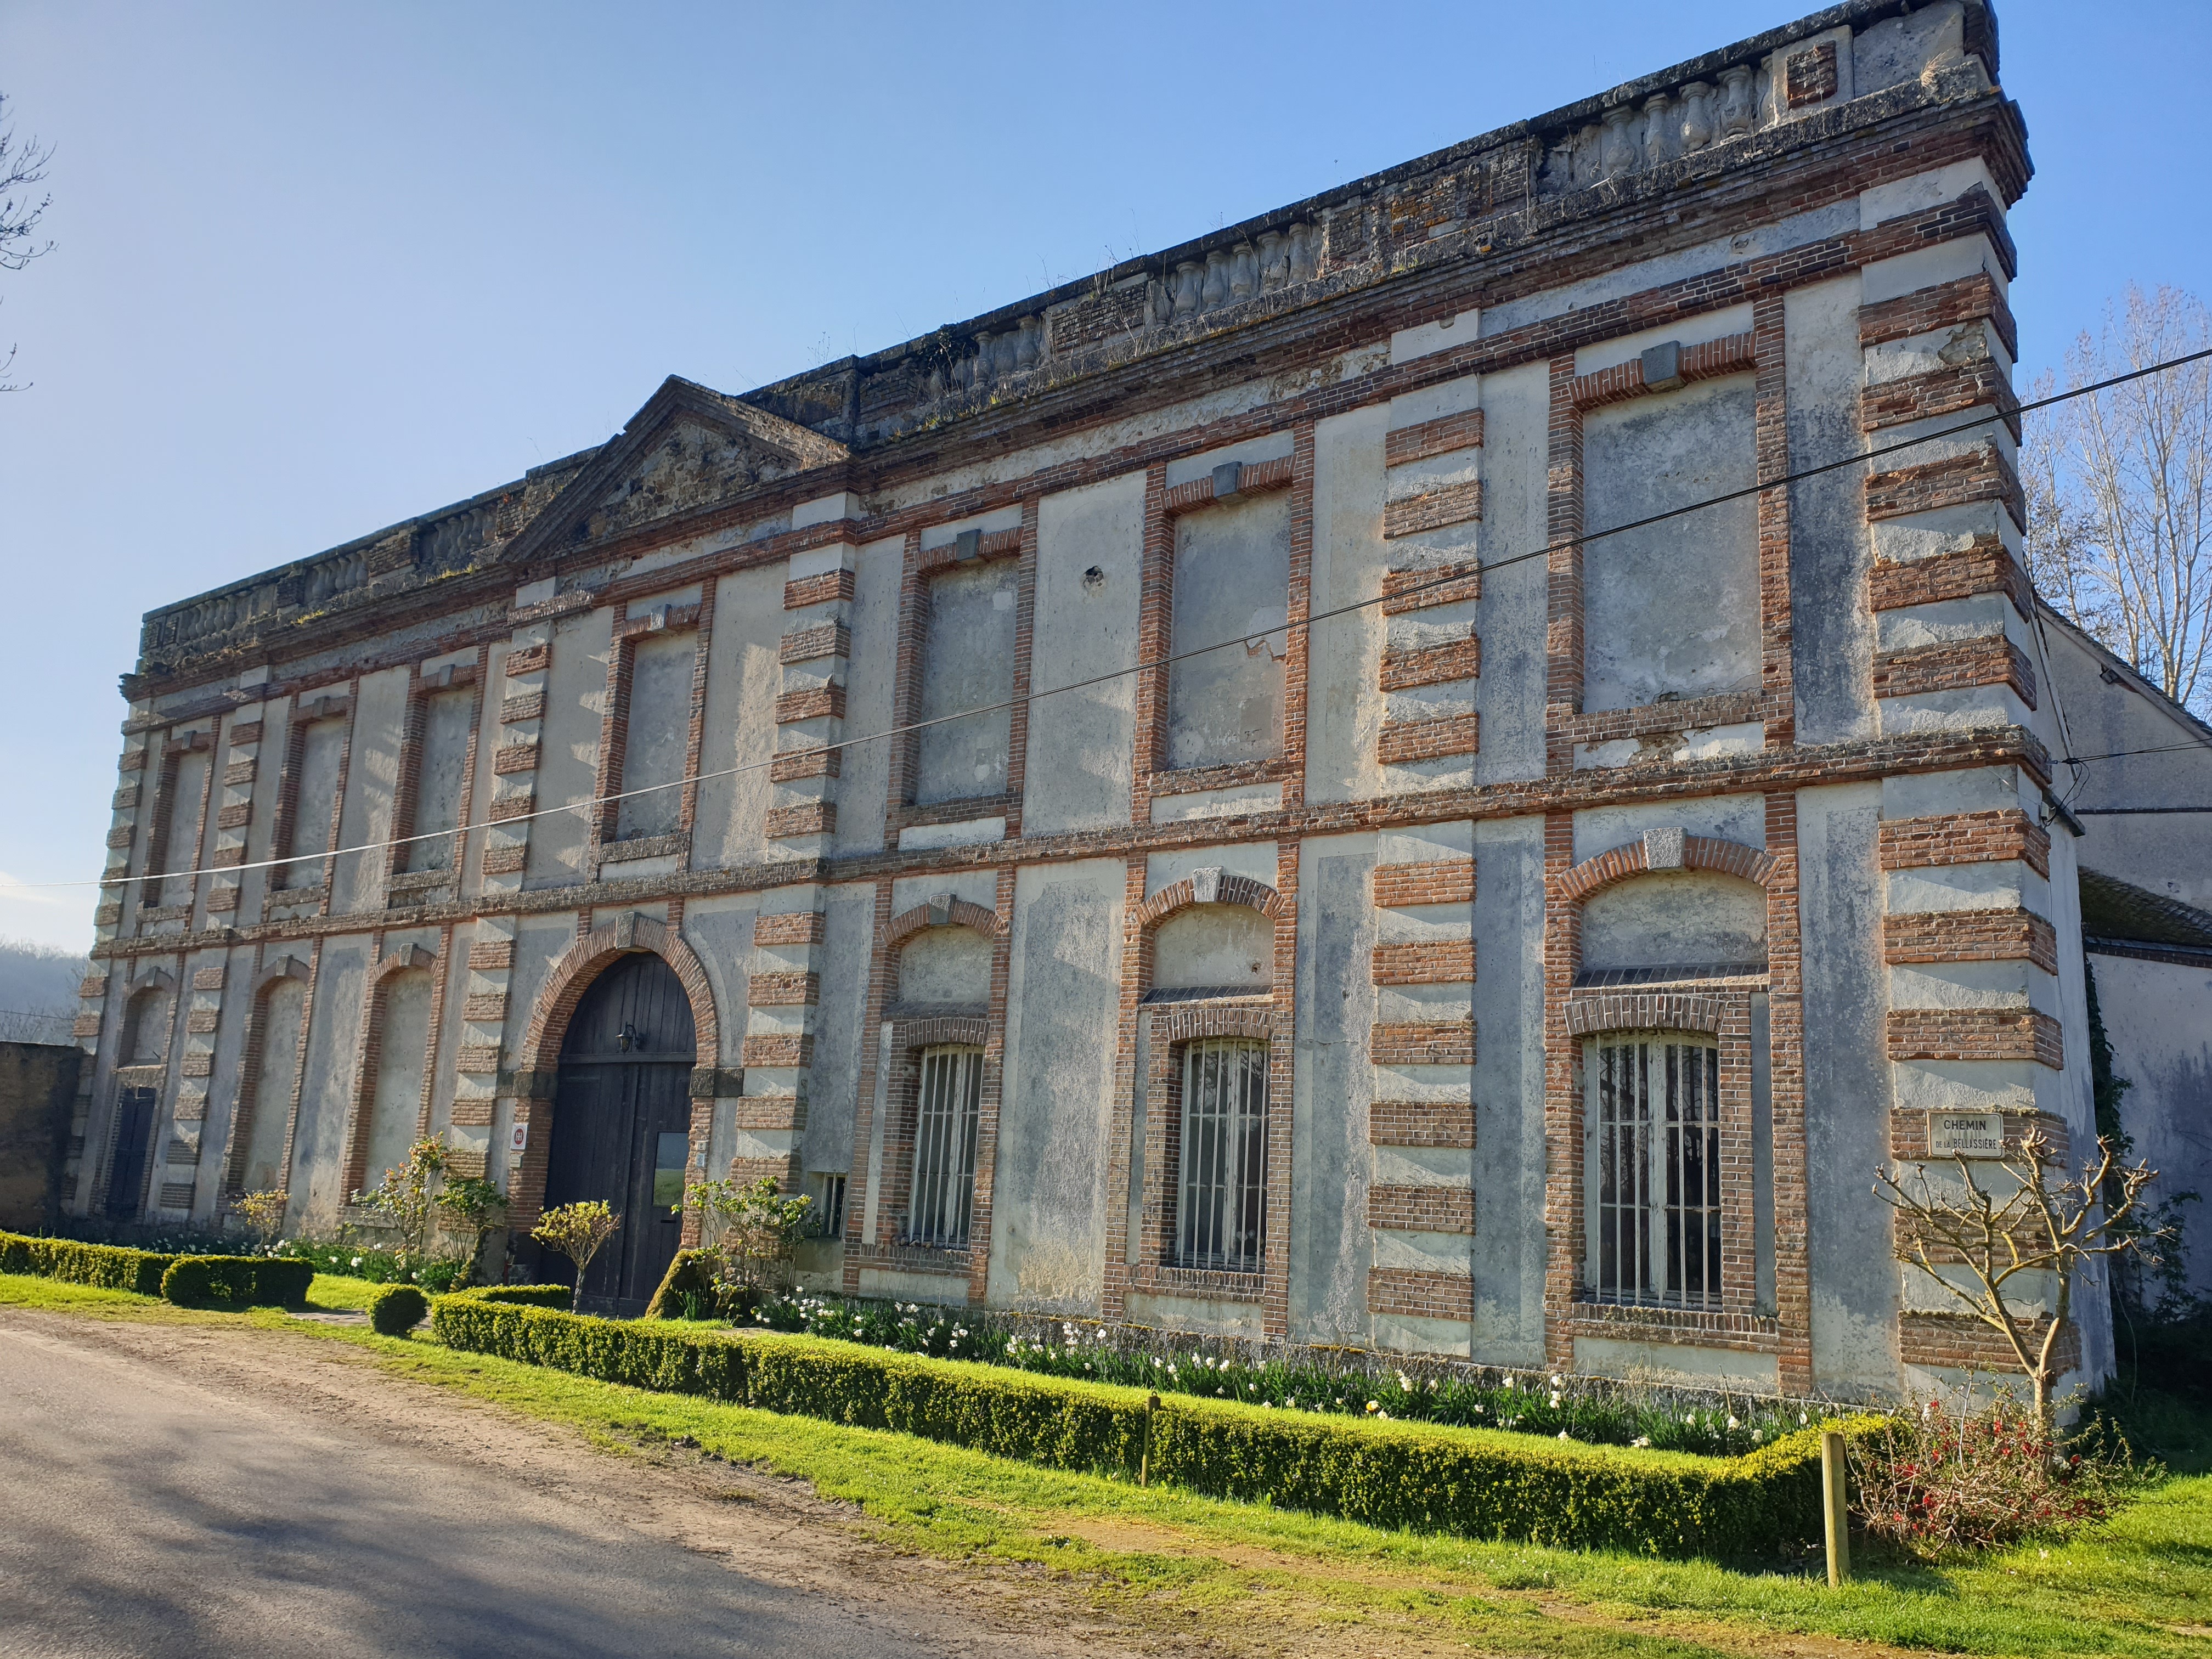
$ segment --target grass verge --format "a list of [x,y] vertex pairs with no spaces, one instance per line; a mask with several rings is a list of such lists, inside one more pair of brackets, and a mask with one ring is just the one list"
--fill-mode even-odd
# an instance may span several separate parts
[[[1764,1638],[1784,1632],[1912,1650],[2020,1656],[2201,1655],[2212,1591],[2212,1476],[2170,1479],[2103,1527],[2047,1553],[2032,1545],[1956,1568],[1879,1568],[1838,1593],[1800,1576],[1736,1573],[1717,1566],[1410,1534],[1031,1467],[916,1439],[631,1389],[352,1328],[303,1323],[272,1310],[228,1315],[182,1310],[130,1294],[0,1275],[0,1304],[159,1322],[286,1328],[360,1347],[392,1374],[459,1390],[617,1446],[691,1439],[714,1455],[809,1480],[823,1497],[854,1503],[888,1543],[943,1559],[1036,1565],[1060,1574],[1070,1600],[1188,1634],[1252,1624],[1255,1613],[1281,1638],[1367,1621],[1372,1629],[1449,1647],[1492,1652],[1668,1656],[1771,1650]],[[310,1298],[327,1307],[352,1294],[352,1281],[317,1279]]]

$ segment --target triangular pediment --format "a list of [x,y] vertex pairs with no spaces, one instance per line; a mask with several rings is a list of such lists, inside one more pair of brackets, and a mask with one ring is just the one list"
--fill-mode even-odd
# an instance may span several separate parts
[[616,437],[589,461],[502,555],[508,562],[525,560],[596,542],[744,495],[795,475],[840,463],[849,455],[844,444],[700,385],[672,377]]

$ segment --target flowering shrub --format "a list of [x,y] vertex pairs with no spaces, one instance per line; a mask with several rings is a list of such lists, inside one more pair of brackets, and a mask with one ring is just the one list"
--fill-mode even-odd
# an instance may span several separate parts
[[1869,1534],[1918,1558],[1931,1559],[1965,1550],[2007,1546],[2033,1538],[2058,1536],[2104,1518],[2147,1474],[2133,1464],[2124,1445],[2097,1428],[2070,1442],[2042,1426],[2037,1411],[2002,1392],[1992,1402],[1953,1413],[1935,1401],[1869,1428],[1851,1447],[1854,1510]]
[[1809,1423],[1808,1411],[1747,1398],[1716,1407],[1686,1407],[1641,1402],[1566,1375],[1482,1383],[1458,1376],[1420,1376],[1395,1365],[1330,1367],[1277,1359],[1255,1362],[1238,1353],[1154,1344],[1135,1346],[1103,1325],[1062,1322],[1056,1328],[1033,1329],[978,1312],[799,1295],[760,1303],[738,1324],[836,1339],[893,1352],[973,1360],[1038,1374],[1132,1386],[1304,1413],[1502,1429],[1567,1440],[1719,1455],[1742,1455]]
[[428,1256],[358,1244],[302,1239],[279,1242],[268,1253],[278,1258],[313,1261],[317,1272],[379,1283],[410,1283],[434,1294],[449,1291],[465,1281],[469,1261],[459,1256]]

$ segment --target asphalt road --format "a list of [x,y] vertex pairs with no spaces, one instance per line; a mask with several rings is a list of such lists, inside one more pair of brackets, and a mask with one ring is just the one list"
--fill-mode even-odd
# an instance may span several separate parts
[[[433,1390],[318,1358],[301,1338],[203,1337],[15,1314],[0,1322],[0,1654],[12,1656],[318,1655],[777,1656],[777,1659],[1051,1652],[964,1609],[937,1583],[898,1584],[896,1562],[840,1595],[835,1547],[855,1528],[823,1521],[810,1494],[777,1506],[739,1492],[657,1491],[682,1481],[489,1410],[437,1401]],[[409,1391],[432,1398],[411,1418],[404,1409]],[[240,1370],[241,1348],[265,1364]]]

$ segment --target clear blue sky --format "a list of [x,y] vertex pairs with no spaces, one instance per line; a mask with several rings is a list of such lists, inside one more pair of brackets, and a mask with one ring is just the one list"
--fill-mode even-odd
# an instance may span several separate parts
[[[610,435],[672,371],[732,392],[878,347],[1613,85],[1813,9],[1804,3],[984,6],[120,5],[0,0],[0,79],[23,131],[53,142],[52,255],[0,284],[0,349],[14,340],[27,390],[0,397],[0,558],[12,628],[0,665],[9,805],[0,815],[0,883],[88,878],[99,873],[122,711],[114,677],[131,665],[141,611],[465,496]],[[2030,376],[2131,280],[2208,289],[2200,77],[2212,51],[2212,6],[2001,4],[2005,88],[2024,105],[2039,174],[2012,222],[2023,260],[2014,303]],[[84,947],[94,892],[0,893],[0,933]]]

